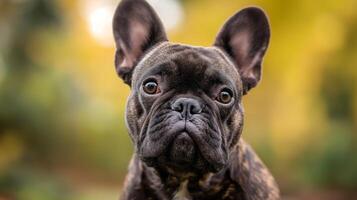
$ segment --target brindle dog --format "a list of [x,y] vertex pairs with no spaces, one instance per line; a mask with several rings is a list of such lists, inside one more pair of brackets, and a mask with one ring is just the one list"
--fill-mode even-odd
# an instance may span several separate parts
[[262,10],[252,7],[243,9],[230,18],[221,29],[212,47],[200,47],[170,43],[158,16],[145,0],[122,0],[117,9],[113,21],[113,30],[116,43],[115,65],[119,76],[132,88],[127,102],[126,121],[135,150],[124,186],[122,199],[138,200],[155,199],[161,200],[176,199],[186,199],[199,200],[218,199],[271,200],[279,199],[279,190],[273,177],[251,147],[240,138],[243,125],[243,114],[242,97],[252,88],[256,86],[261,77],[261,63],[269,42],[270,35],[269,24],[266,16]]

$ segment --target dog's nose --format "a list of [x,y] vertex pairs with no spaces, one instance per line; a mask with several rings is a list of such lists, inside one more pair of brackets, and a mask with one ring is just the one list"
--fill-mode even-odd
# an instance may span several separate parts
[[202,107],[198,101],[194,99],[190,98],[179,98],[171,105],[172,110],[179,112],[180,112],[182,117],[187,118],[195,114],[198,114],[202,112]]

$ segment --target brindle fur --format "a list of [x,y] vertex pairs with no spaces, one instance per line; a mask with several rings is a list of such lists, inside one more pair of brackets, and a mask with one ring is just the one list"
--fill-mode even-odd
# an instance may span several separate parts
[[[208,173],[201,177],[187,177],[189,181],[187,187],[191,199],[198,200],[216,200],[220,199],[225,200],[273,200],[280,199],[277,185],[274,179],[268,170],[250,146],[241,138],[239,144],[235,146],[232,152],[229,167],[217,173]],[[182,181],[180,178],[170,174],[161,173],[152,168],[147,166],[134,154],[129,166],[129,171],[124,184],[122,199],[153,199],[168,200],[172,199],[179,188]]]
[[[241,98],[260,81],[261,73],[261,62],[269,41],[269,26],[264,13],[260,9],[254,8],[245,9],[235,15],[227,22],[218,35],[214,47],[198,47],[167,42],[167,38],[162,25],[152,8],[144,0],[123,0],[116,11],[113,22],[114,34],[117,47],[115,64],[120,77],[131,87],[132,91],[127,101],[126,121],[130,136],[135,146],[135,152],[130,163],[129,171],[124,184],[122,195],[122,200],[182,200],[215,200],[219,199],[230,200],[275,200],[280,199],[278,186],[269,171],[253,150],[241,137],[243,125],[244,113]],[[170,106],[180,96],[198,99],[203,106],[201,116],[197,116],[197,121],[190,122],[195,128],[187,131],[195,142],[195,148],[200,150],[195,157],[190,166],[185,166],[168,157],[167,151],[172,151],[167,145],[172,143],[175,139],[175,134],[170,130],[178,124],[172,120],[175,113]],[[234,103],[227,105],[217,105],[211,97],[211,88],[222,85],[230,85],[234,92]],[[163,91],[159,96],[149,97],[142,94],[142,84],[150,76],[160,77]]]

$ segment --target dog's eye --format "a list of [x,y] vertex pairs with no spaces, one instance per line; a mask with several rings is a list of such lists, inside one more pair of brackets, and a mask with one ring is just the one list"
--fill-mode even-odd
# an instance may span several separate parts
[[223,89],[219,94],[217,98],[218,101],[222,103],[227,104],[231,102],[232,98],[232,93],[231,91],[227,89]]
[[150,94],[156,94],[160,92],[157,82],[153,81],[147,81],[149,82],[145,82],[143,86],[143,89],[145,93]]

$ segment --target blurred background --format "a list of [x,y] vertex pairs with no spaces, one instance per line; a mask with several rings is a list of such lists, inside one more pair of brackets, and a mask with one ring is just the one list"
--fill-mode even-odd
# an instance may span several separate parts
[[[113,63],[114,49],[111,26],[112,15],[119,0],[0,0],[0,200],[93,200],[118,198],[133,148],[126,131],[124,120],[125,102],[130,89],[116,76]],[[285,199],[357,199],[357,23],[357,0],[305,0],[295,1],[273,0],[149,0],[161,17],[172,41],[207,46],[211,45],[216,34],[227,18],[243,7],[250,5],[260,6],[269,14],[272,31],[271,43],[264,62],[262,83],[244,98],[246,120],[243,137],[252,144],[277,179]]]

